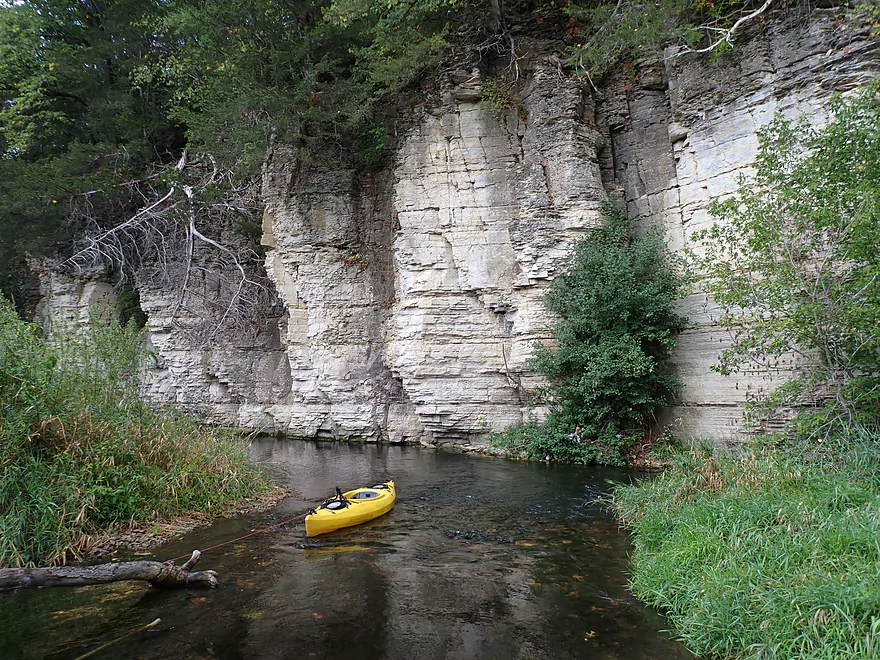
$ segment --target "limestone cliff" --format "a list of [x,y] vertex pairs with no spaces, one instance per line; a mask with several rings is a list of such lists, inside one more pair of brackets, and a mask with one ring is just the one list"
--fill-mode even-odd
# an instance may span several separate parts
[[[618,79],[607,89],[600,119],[612,132],[614,148],[613,179],[624,185],[630,210],[665,226],[673,251],[683,250],[695,232],[712,224],[706,209],[712,200],[734,193],[740,175],[748,172],[758,148],[757,131],[778,112],[788,118],[804,116],[815,126],[827,121],[827,102],[832,92],[846,92],[877,77],[880,65],[877,37],[868,30],[839,21],[835,12],[818,10],[809,21],[792,18],[768,22],[743,36],[733,53],[712,62],[692,56],[675,58],[668,51],[664,67],[647,70],[633,90],[626,90],[627,79]],[[692,326],[680,336],[674,361],[686,387],[660,419],[687,437],[734,438],[746,393],[767,389],[793,365],[783,364],[776,373],[752,371],[726,378],[709,370],[729,338],[713,321],[716,311],[704,294],[693,294],[680,303]]]
[[[436,97],[419,107],[400,130],[394,168],[374,175],[312,169],[282,145],[276,145],[266,160],[263,179],[265,268],[277,295],[250,337],[197,343],[170,314],[173,285],[142,278],[141,296],[159,365],[144,388],[149,397],[191,405],[228,424],[298,436],[400,441],[481,442],[489,432],[541,413],[530,406],[530,392],[540,383],[525,365],[535,342],[547,338],[551,321],[540,300],[574,241],[599,222],[599,206],[609,194],[622,193],[632,212],[664,226],[674,250],[683,250],[693,232],[710,222],[705,209],[712,199],[731,193],[756,154],[758,128],[778,112],[823,123],[830,93],[852,89],[880,72],[877,37],[820,9],[808,20],[771,19],[741,37],[735,50],[713,62],[696,54],[642,63],[610,77],[601,87],[563,75],[538,47],[524,66],[516,107],[495,115],[480,104],[481,68],[451,73]],[[745,392],[766,386],[775,374],[755,373],[725,378],[708,371],[726,340],[704,295],[693,294],[680,304],[693,325],[681,336],[675,361],[686,387],[662,418],[686,436],[734,437]],[[69,294],[62,306],[77,306]]]

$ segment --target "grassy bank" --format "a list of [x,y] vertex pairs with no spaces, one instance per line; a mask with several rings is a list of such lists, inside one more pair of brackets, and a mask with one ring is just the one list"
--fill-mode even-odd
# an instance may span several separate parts
[[736,456],[695,452],[675,455],[672,467],[659,478],[616,489],[615,506],[623,522],[634,534],[632,589],[639,598],[668,612],[681,639],[698,655],[723,658],[880,658],[880,466],[875,449],[864,443],[843,464],[802,462],[771,451],[745,452]]
[[232,433],[207,427],[179,412],[147,406],[137,397],[137,374],[143,360],[138,331],[94,320],[86,334],[58,334],[51,344],[41,338],[36,327],[19,319],[9,302],[0,297],[0,566],[63,563],[81,555],[88,548],[92,536],[112,530],[117,525],[174,515],[189,510],[212,511],[267,487],[266,477],[247,460],[245,443]]

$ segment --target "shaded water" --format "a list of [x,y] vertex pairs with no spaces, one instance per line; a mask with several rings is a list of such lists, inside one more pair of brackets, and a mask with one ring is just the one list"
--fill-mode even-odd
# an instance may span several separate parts
[[665,620],[633,599],[626,589],[628,541],[598,498],[607,493],[607,480],[626,480],[624,471],[521,463],[399,446],[324,444],[264,439],[253,446],[254,458],[269,463],[273,476],[297,490],[306,499],[290,498],[268,513],[222,521],[157,550],[161,560],[234,538],[292,516],[330,494],[336,485],[347,488],[393,477],[398,487],[398,503],[387,517],[310,540],[299,523],[206,553],[198,567],[219,572],[222,586],[215,590],[159,590],[137,583],[0,593],[0,658],[36,658],[71,659],[161,616],[162,624],[100,652],[95,658],[416,659],[551,659],[574,658],[661,660],[692,657],[664,634]]

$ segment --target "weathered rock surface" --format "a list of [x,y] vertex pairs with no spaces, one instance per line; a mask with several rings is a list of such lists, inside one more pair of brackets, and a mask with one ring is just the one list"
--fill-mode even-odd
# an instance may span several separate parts
[[[144,389],[153,398],[190,405],[225,423],[304,437],[363,438],[370,440],[480,443],[492,431],[542,413],[529,407],[530,391],[540,382],[525,366],[534,342],[548,338],[551,321],[540,300],[575,240],[599,221],[599,206],[609,194],[623,193],[631,211],[664,226],[674,251],[690,245],[693,232],[710,224],[706,209],[711,200],[731,194],[756,155],[758,130],[777,112],[824,123],[829,95],[867,82],[880,72],[877,37],[820,9],[810,20],[769,19],[741,36],[734,51],[713,62],[695,54],[636,64],[598,89],[559,75],[556,67],[536,60],[521,91],[521,105],[496,117],[479,104],[480,73],[451,76],[438,104],[422,107],[401,139],[394,170],[374,175],[310,170],[279,144],[268,157],[263,177],[265,267],[279,299],[251,335],[197,342],[186,328],[200,323],[197,306],[180,315],[172,282],[151,278],[139,282],[143,309],[149,314],[150,340],[160,362]],[[727,341],[704,294],[695,294],[680,303],[692,326],[681,336],[675,359],[686,388],[662,416],[683,434],[725,440],[735,436],[745,394],[771,385],[775,374],[757,372],[725,378],[708,370]],[[48,294],[70,311],[100,292],[55,276],[44,278]],[[212,282],[202,284],[209,297]]]
[[[832,92],[846,92],[875,79],[880,71],[880,52],[877,38],[865,27],[841,20],[835,11],[817,10],[809,21],[791,18],[766,21],[740,37],[735,50],[714,62],[693,54],[677,57],[669,50],[664,65],[653,64],[616,81],[604,91],[598,121],[610,131],[614,160],[606,164],[605,178],[623,185],[630,211],[664,226],[674,252],[693,245],[692,234],[713,224],[706,210],[711,201],[734,193],[740,174],[748,174],[758,148],[758,130],[778,113],[788,118],[804,116],[815,126],[827,122],[827,102]],[[681,311],[690,319],[691,327],[680,336],[675,356],[676,365],[686,387],[660,419],[686,437],[708,437],[721,441],[736,436],[746,393],[756,394],[773,386],[793,365],[783,364],[777,372],[749,371],[725,378],[709,370],[728,341],[728,335],[716,326],[717,310],[703,294],[694,294],[681,302]],[[640,74],[639,83],[632,83],[633,76]]]
[[597,209],[605,195],[596,154],[602,136],[583,122],[590,111],[581,84],[539,70],[523,95],[524,115],[538,119],[529,127],[513,111],[499,121],[468,96],[450,93],[447,105],[423,113],[402,142],[393,176],[358,179],[350,173],[308,173],[279,147],[268,160],[264,177],[266,266],[289,312],[286,342],[291,368],[292,390],[269,408],[278,428],[298,435],[465,442],[524,419],[530,412],[527,391],[537,383],[525,366],[533,341],[546,336],[549,319],[540,302],[545,286],[578,234],[598,221]]
[[38,311],[45,324],[55,326],[69,326],[86,325],[89,321],[89,310],[93,309],[100,314],[107,315],[116,301],[114,287],[103,271],[93,273],[75,278],[66,275],[58,269],[56,264],[48,260],[42,260],[31,264],[39,279],[41,295]]

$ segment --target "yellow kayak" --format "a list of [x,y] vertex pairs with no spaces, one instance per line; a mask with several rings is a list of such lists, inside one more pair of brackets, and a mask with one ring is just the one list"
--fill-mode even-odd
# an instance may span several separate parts
[[337,487],[337,496],[327,500],[305,518],[306,534],[311,537],[330,532],[342,528],[361,524],[385,514],[393,508],[396,497],[394,481],[387,481],[368,488],[360,488],[342,493]]

